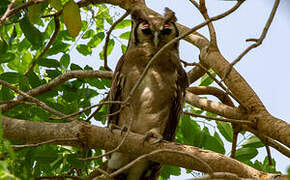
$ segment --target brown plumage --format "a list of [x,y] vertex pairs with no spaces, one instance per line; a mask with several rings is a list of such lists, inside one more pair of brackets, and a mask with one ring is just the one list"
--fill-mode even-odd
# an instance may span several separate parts
[[[159,140],[163,139],[169,141],[174,141],[179,118],[182,110],[184,99],[185,89],[188,85],[186,73],[180,64],[178,50],[178,43],[175,43],[160,54],[157,58],[151,65],[143,80],[136,90],[128,105],[123,108],[118,114],[109,117],[109,124],[114,124],[120,127],[129,125],[130,118],[134,120],[130,130],[135,133],[144,134],[146,138],[151,136],[155,137]],[[178,30],[175,25],[176,19],[174,12],[166,8],[164,17],[159,17],[147,15],[140,10],[135,10],[131,13],[133,24],[129,46],[126,52],[118,62],[113,78],[112,86],[110,92],[110,100],[124,101],[127,97],[132,88],[142,73],[146,65],[158,50],[167,43],[179,35]],[[161,166],[157,163],[146,160],[144,160],[114,179],[138,180],[139,179],[158,179],[160,168]],[[110,159],[108,165],[111,170],[118,169],[132,160],[129,154],[125,154],[117,152],[112,154]],[[116,104],[109,105],[109,114],[116,112],[120,109],[120,105]]]

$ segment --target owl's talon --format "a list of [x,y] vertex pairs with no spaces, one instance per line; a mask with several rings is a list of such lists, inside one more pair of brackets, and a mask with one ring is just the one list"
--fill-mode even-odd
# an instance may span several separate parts
[[153,131],[155,130],[151,130],[147,132],[146,132],[143,138],[143,145],[145,141],[148,141],[151,137],[156,138],[156,140],[149,144],[154,144],[159,143],[163,140],[163,136],[157,132]]
[[121,130],[120,128],[121,132],[121,135],[126,132],[128,131],[128,129],[126,125],[122,125]]
[[112,123],[110,123],[108,127],[111,133],[113,133],[113,130],[116,129],[120,129],[120,127]]

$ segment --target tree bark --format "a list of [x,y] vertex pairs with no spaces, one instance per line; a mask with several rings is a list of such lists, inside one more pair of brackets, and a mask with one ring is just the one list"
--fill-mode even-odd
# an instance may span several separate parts
[[[12,141],[30,143],[38,143],[50,140],[79,138],[76,140],[70,140],[56,141],[51,144],[55,144],[74,146],[80,148],[99,149],[112,150],[121,142],[124,135],[120,135],[121,131],[117,130],[110,131],[109,129],[91,125],[87,123],[79,121],[74,121],[67,123],[59,123],[37,122],[25,120],[21,120],[2,116],[3,137]],[[164,149],[178,151],[182,153],[164,152],[147,157],[151,160],[162,163],[186,168],[203,172],[208,172],[208,168],[205,167],[191,157],[184,154],[185,153],[199,158],[211,167],[214,172],[228,172],[236,174],[241,177],[250,178],[268,178],[273,176],[273,174],[261,172],[236,160],[218,153],[198,148],[171,142],[162,142],[155,145],[151,145],[152,139],[148,142],[143,143],[143,136],[139,134],[130,133],[120,148],[120,152],[129,153],[136,157],[158,150]]]

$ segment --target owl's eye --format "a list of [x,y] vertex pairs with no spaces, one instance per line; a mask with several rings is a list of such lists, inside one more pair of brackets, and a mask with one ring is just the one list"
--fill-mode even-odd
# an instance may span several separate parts
[[165,24],[162,30],[161,29],[161,34],[166,35],[170,34],[172,30],[170,28],[169,24]]
[[142,27],[142,32],[147,35],[153,34],[152,33],[152,32],[150,28],[150,25],[148,24],[144,24]]

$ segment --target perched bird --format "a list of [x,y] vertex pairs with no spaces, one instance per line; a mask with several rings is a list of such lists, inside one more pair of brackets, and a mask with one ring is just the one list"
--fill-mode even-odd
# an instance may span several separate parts
[[[110,104],[108,113],[113,115],[109,116],[109,123],[119,127],[129,127],[130,119],[132,119],[132,123],[130,127],[130,131],[144,135],[144,139],[151,137],[157,138],[157,142],[161,140],[174,141],[179,118],[182,111],[184,101],[185,89],[188,85],[188,81],[186,73],[182,67],[179,59],[178,42],[176,42],[162,52],[153,62],[141,83],[134,92],[134,93],[128,104],[120,110],[120,104]],[[110,101],[124,101],[139,78],[150,60],[157,52],[162,47],[171,40],[178,36],[179,32],[176,26],[176,18],[174,12],[166,7],[164,17],[158,17],[151,15],[147,15],[144,11],[136,9],[132,11],[131,16],[133,21],[130,42],[126,52],[119,61],[113,76],[112,86],[110,92]],[[160,164],[146,160],[143,160],[114,179],[137,180],[149,180],[158,179],[160,168]],[[108,162],[109,169],[113,171],[122,167],[134,159],[128,154],[114,152],[111,156]]]

